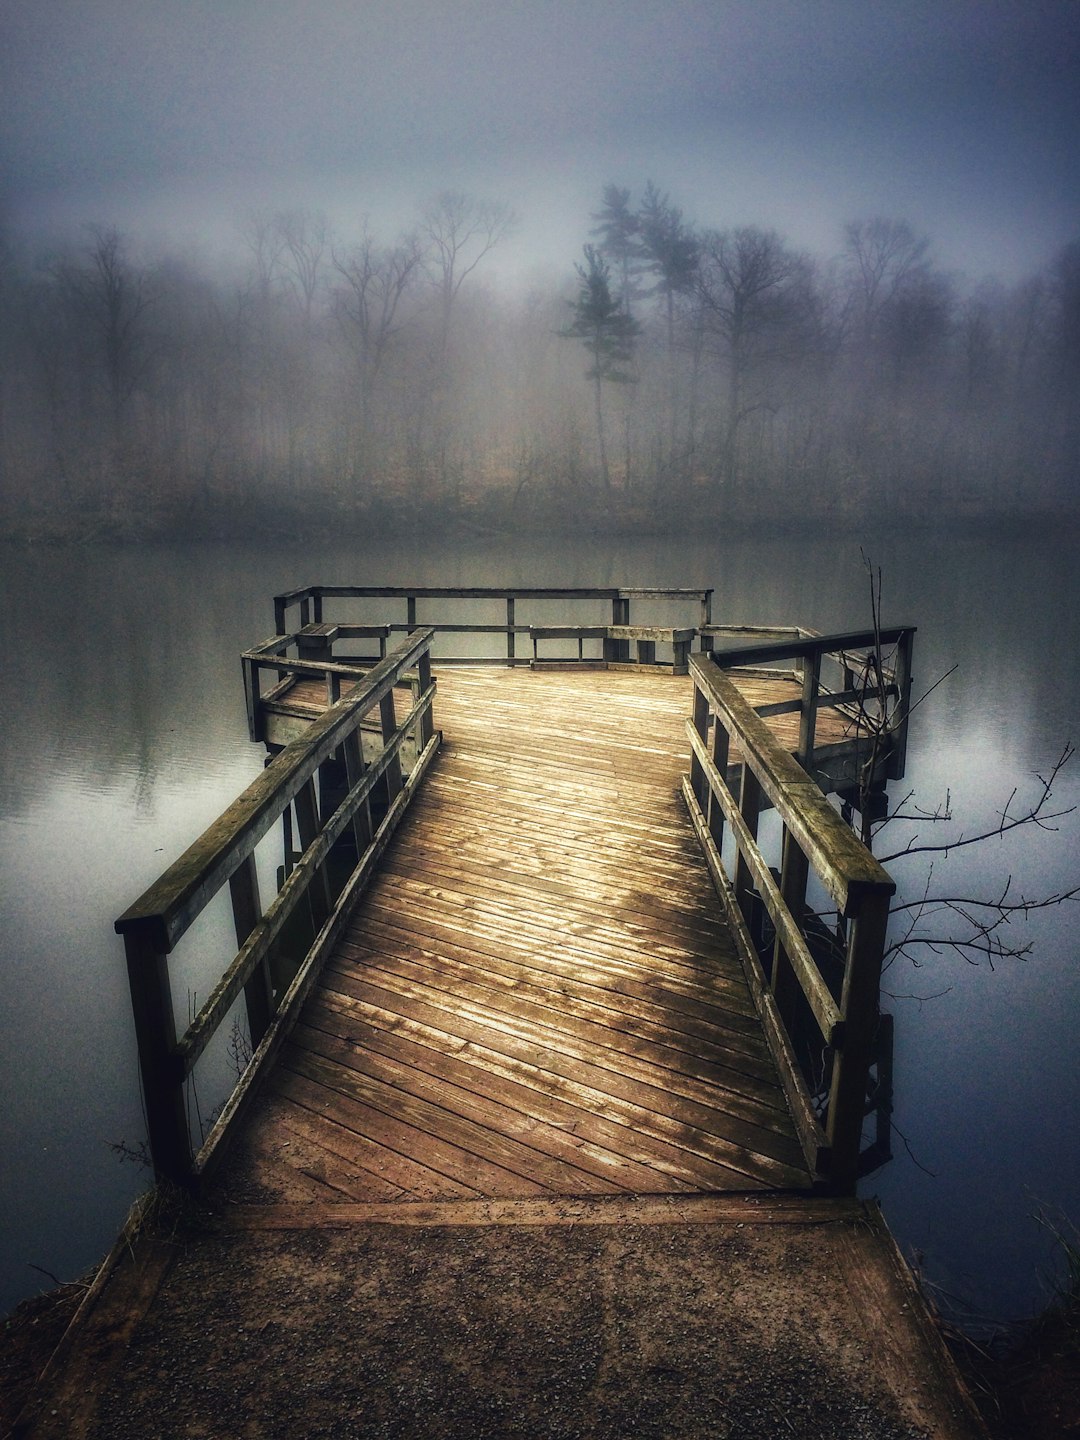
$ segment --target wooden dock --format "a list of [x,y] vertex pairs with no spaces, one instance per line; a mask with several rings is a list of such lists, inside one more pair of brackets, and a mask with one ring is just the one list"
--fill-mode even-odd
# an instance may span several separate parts
[[[152,1157],[164,1197],[150,1220],[122,1236],[16,1432],[20,1436],[244,1433],[373,1435],[699,1435],[782,1421],[797,1435],[976,1437],[980,1428],[879,1215],[852,1197],[859,1173],[887,1157],[890,1061],[876,992],[892,884],[822,792],[868,806],[903,763],[911,630],[828,637],[714,627],[710,592],[411,592],[315,587],[276,599],[277,635],[243,657],[250,728],[274,756],[264,773],[116,924],[125,941]],[[238,951],[185,1033],[176,1034],[170,953],[227,886]],[[253,1052],[207,1135],[193,1133],[190,1100],[195,1066],[230,1025]],[[432,663],[438,634],[502,636],[498,665]],[[610,603],[610,620],[526,621],[523,603],[554,598]],[[417,600],[505,603],[505,617],[419,624]],[[407,614],[382,622],[328,620],[329,597],[407,602]],[[701,604],[696,625],[630,623],[629,604],[657,598]],[[274,896],[265,901],[265,845],[281,844]]]
[[277,1198],[372,1200],[808,1188],[811,1181],[731,934],[681,795],[692,685],[672,676],[600,671],[550,672],[452,668],[439,675],[438,711],[443,750],[335,949],[266,1087],[229,1174]]

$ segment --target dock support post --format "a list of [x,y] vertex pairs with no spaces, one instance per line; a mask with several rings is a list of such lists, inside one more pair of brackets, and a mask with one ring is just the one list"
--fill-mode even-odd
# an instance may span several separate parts
[[829,1187],[836,1193],[854,1193],[858,1176],[860,1144],[866,1108],[868,1075],[872,1060],[878,1008],[881,968],[889,909],[888,894],[865,895],[849,931],[848,950],[841,1006],[845,1018],[844,1043],[834,1057],[827,1125],[827,1132],[832,1158]]
[[151,1156],[156,1177],[186,1187],[191,1181],[192,1153],[184,1104],[182,1070],[176,1058],[176,1035],[167,956],[135,929],[124,934],[124,942]]

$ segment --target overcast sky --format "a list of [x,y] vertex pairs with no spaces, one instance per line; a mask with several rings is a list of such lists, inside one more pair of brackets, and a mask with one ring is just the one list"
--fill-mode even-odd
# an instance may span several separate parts
[[521,218],[516,239],[502,249],[503,274],[525,273],[539,261],[569,271],[607,180],[639,189],[651,177],[697,223],[716,227],[752,223],[775,227],[794,243],[824,254],[836,251],[844,220],[880,214],[905,218],[934,240],[934,254],[946,268],[1012,279],[1034,270],[1080,230],[1080,0],[474,0],[0,0],[0,212],[19,233],[111,223],[155,245],[200,237],[213,254],[232,243],[244,207],[320,207],[346,232],[365,215],[388,239],[440,188],[511,202]]

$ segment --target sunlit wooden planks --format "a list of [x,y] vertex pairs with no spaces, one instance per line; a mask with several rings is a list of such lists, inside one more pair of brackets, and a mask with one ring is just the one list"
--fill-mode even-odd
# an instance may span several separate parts
[[689,687],[671,676],[595,671],[550,673],[486,668],[441,671],[436,711],[445,739],[441,756],[286,1048],[242,1148],[248,1181],[264,1192],[354,1199],[664,1192],[804,1187],[810,1182],[739,965],[678,792],[685,755]]

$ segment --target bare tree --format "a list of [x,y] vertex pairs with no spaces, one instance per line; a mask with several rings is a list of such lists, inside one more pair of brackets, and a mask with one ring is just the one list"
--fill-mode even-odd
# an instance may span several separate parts
[[446,363],[453,308],[463,284],[490,251],[510,234],[516,224],[516,215],[506,204],[483,201],[461,192],[446,191],[441,193],[425,208],[419,228],[427,243],[427,254],[425,259],[437,289],[440,320],[437,361],[440,374]]
[[707,233],[702,241],[697,291],[705,326],[727,367],[727,416],[723,448],[726,481],[730,491],[736,480],[739,431],[749,414],[773,404],[763,384],[750,394],[750,379],[756,374],[760,380],[768,362],[793,357],[800,343],[800,323],[809,313],[810,264],[805,257],[789,249],[774,231],[747,226],[733,231]]
[[[896,712],[897,698],[889,683],[889,665],[880,638],[881,573],[867,561],[873,631],[879,638],[868,652],[860,687],[863,694],[861,718],[856,731],[866,740],[859,774],[861,838],[883,864],[895,866],[911,859],[924,865],[924,876],[913,899],[898,898],[890,907],[890,916],[899,918],[885,951],[886,967],[902,956],[918,966],[926,952],[950,951],[973,963],[1025,958],[1033,948],[1031,939],[1017,938],[1009,926],[1040,911],[1080,900],[1080,884],[1035,897],[1022,892],[1008,874],[983,894],[955,891],[935,873],[935,856],[946,861],[950,855],[1026,829],[1056,830],[1060,821],[1075,813],[1077,806],[1058,806],[1054,789],[1076,751],[1067,743],[1045,776],[1038,774],[1032,798],[1018,803],[1016,788],[1009,794],[993,826],[945,835],[945,839],[924,839],[925,827],[945,827],[953,822],[950,796],[931,810],[919,805],[910,791],[883,814],[877,814],[868,798],[883,745],[900,716]],[[912,827],[905,842],[882,854],[882,835],[889,825]],[[943,676],[909,707],[919,705],[948,676]],[[845,805],[845,815],[852,820],[851,808]]]
[[334,308],[341,331],[356,367],[361,429],[366,434],[369,430],[373,395],[391,340],[401,327],[400,310],[403,297],[419,272],[424,258],[418,235],[414,233],[404,237],[391,247],[378,244],[365,227],[361,240],[346,253],[332,256],[334,267],[341,280],[335,291]]
[[314,302],[320,286],[324,259],[330,247],[330,226],[324,213],[298,208],[276,214],[273,223],[277,238],[276,254],[288,284],[300,303],[306,322],[310,323]]
[[870,345],[875,338],[879,319],[883,311],[915,277],[925,272],[929,239],[916,236],[907,221],[876,217],[847,223],[845,230],[844,256],[851,286],[858,334],[863,345]]
[[118,447],[123,439],[129,403],[146,367],[149,347],[146,317],[159,296],[150,275],[132,265],[127,256],[126,244],[119,232],[111,228],[90,227],[91,243],[82,262],[60,261],[53,271],[69,303],[84,317],[97,343],[101,360],[114,442]]

